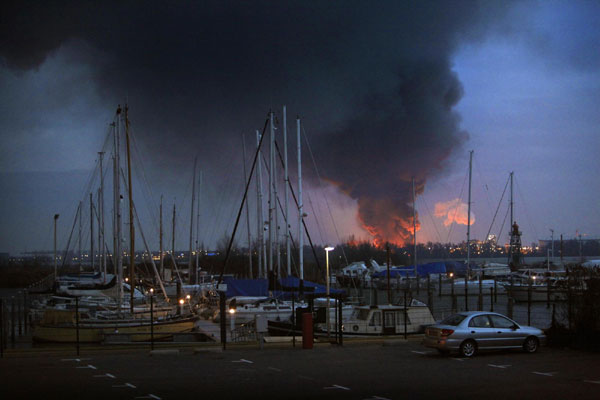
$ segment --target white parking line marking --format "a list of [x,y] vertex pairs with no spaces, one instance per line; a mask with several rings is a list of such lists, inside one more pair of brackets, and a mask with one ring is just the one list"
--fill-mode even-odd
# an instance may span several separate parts
[[280,372],[283,370],[273,367],[268,367],[269,370],[278,371],[276,372]]
[[463,358],[453,358],[453,360],[458,361],[462,361],[460,362],[467,360]]
[[102,378],[106,377],[114,379],[116,378],[115,376],[109,373],[105,373],[107,374],[98,375],[94,375],[94,378]]
[[81,362],[83,360],[91,360],[91,358],[73,358],[71,359],[61,359],[62,362],[73,361],[77,362]]
[[96,370],[97,368],[95,366],[88,364],[87,366],[77,367],[75,368],[82,369],[92,369]]
[[544,376],[548,376],[550,377],[554,376],[555,373],[556,375],[556,372],[545,372],[547,373],[534,371],[531,373]]
[[334,384],[330,387],[324,387],[323,389],[327,390],[332,389],[340,389],[349,391],[351,389],[346,387]]
[[243,359],[239,359],[241,360],[235,360],[231,362],[238,363],[246,363],[253,364],[253,362],[249,360]]
[[504,369],[509,367],[512,365],[502,365],[488,364],[488,366],[496,368]]
[[134,397],[137,399],[152,399],[161,400],[161,398],[152,394],[150,394],[147,396]]
[[600,384],[600,381],[593,381],[589,380],[585,380],[583,381],[587,383]]
[[372,397],[364,399],[362,400],[392,400],[384,397],[376,396],[372,396]]
[[424,355],[427,354],[429,354],[429,352],[421,351],[414,351],[413,349],[412,353]]
[[111,386],[117,388],[122,387],[127,387],[135,389],[137,387],[129,383],[126,383],[122,385],[113,385]]

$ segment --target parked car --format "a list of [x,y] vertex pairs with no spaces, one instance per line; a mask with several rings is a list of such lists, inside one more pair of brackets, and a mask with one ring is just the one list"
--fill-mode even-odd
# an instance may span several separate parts
[[445,354],[452,352],[457,352],[465,357],[473,357],[478,351],[500,349],[522,349],[530,354],[537,351],[539,347],[546,344],[546,337],[542,330],[532,327],[519,325],[514,321],[501,314],[490,312],[475,311],[473,312],[461,312],[450,316],[440,322],[426,328],[423,342],[424,346],[437,349],[440,353]]

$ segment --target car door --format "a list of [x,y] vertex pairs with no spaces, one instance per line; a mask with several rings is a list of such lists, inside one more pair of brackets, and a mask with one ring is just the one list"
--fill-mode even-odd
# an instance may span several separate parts
[[525,335],[515,322],[503,316],[491,314],[490,317],[498,338],[498,346],[507,347],[521,347],[525,338]]
[[495,331],[488,316],[489,315],[477,315],[470,319],[468,326],[469,336],[477,341],[478,348],[483,349],[495,347]]

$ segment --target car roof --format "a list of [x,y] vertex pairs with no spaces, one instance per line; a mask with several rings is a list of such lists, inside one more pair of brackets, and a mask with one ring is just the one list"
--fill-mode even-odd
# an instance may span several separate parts
[[463,315],[469,317],[469,316],[494,314],[495,315],[505,316],[503,315],[495,312],[487,311],[464,311],[462,312],[458,312],[457,314]]

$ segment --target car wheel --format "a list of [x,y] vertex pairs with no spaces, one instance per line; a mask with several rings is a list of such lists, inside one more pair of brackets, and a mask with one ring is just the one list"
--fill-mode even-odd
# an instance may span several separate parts
[[465,340],[461,345],[459,351],[460,349],[460,354],[465,357],[470,357],[474,356],[477,350],[477,346],[475,342],[472,340]]
[[537,338],[532,336],[527,338],[526,339],[523,345],[523,347],[524,351],[528,353],[534,353],[538,350],[539,346],[539,342]]

